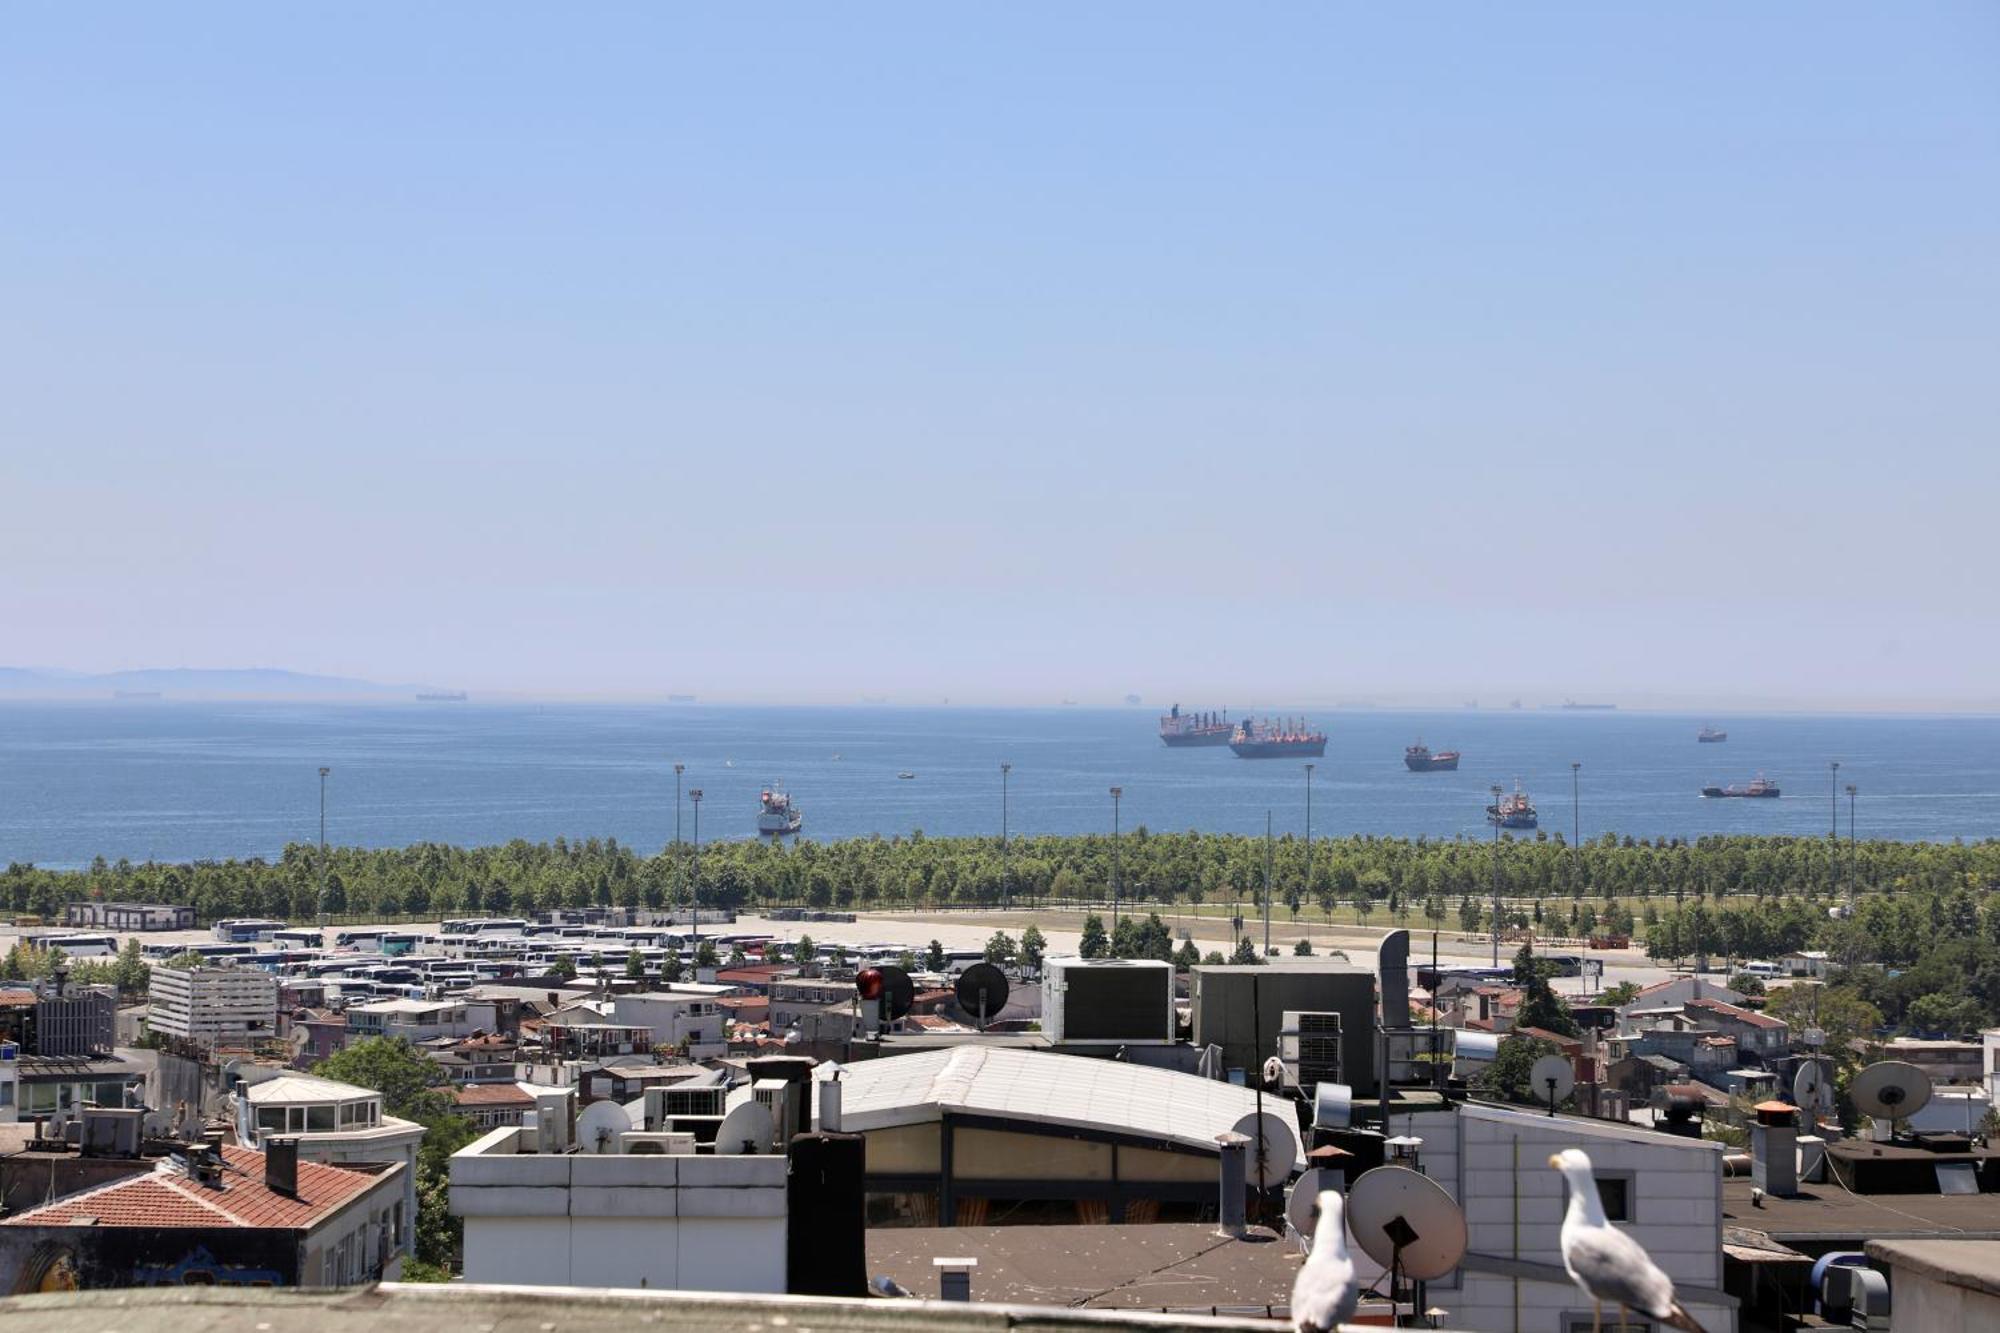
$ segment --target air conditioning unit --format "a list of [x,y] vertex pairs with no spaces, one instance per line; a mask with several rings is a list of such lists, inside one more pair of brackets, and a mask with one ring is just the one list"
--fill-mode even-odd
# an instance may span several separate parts
[[713,1144],[725,1116],[688,1115],[670,1117],[660,1132],[690,1133],[700,1144]]
[[696,1153],[696,1136],[690,1132],[651,1132],[631,1131],[618,1138],[618,1154],[623,1155],[647,1155],[690,1156]]
[[83,1156],[135,1158],[139,1155],[144,1110],[140,1109],[92,1108],[84,1108],[80,1114],[79,1148]]
[[1125,1044],[1170,1044],[1175,1036],[1174,969],[1171,963],[1155,960],[1056,958],[1044,962],[1042,1029],[1052,1043],[1103,1042]]
[[648,1131],[664,1129],[668,1120],[682,1116],[708,1116],[719,1117],[725,1114],[727,1089],[721,1085],[702,1085],[698,1086],[649,1088],[644,1091],[644,1121]]
[[1320,1084],[1342,1082],[1343,1044],[1341,1017],[1337,1012],[1283,1011],[1279,1039],[1279,1056],[1294,1087],[1307,1088]]
[[802,1128],[798,1123],[800,1094],[809,1091],[802,1085],[789,1083],[781,1079],[759,1079],[753,1085],[753,1099],[769,1111],[780,1149]]

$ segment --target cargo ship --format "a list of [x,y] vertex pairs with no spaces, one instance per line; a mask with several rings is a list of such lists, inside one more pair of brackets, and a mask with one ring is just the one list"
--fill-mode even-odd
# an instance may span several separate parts
[[1747,785],[1707,786],[1702,789],[1702,796],[1706,798],[1776,798],[1780,796],[1780,786],[1760,775]]
[[1228,720],[1225,712],[1183,714],[1176,703],[1168,713],[1159,719],[1159,736],[1168,747],[1198,747],[1228,745],[1236,728]]
[[802,825],[802,813],[792,804],[788,794],[774,788],[763,791],[760,797],[760,810],[757,821],[758,833],[772,837],[798,833]]
[[1504,829],[1534,829],[1538,827],[1538,814],[1530,800],[1517,784],[1516,789],[1511,795],[1503,797],[1498,804],[1486,806],[1486,818],[1489,823]]
[[1727,732],[1711,726],[1705,726],[1698,732],[1697,739],[1698,743],[1715,743],[1726,742],[1728,738]]
[[1243,722],[1233,730],[1228,743],[1238,758],[1252,759],[1323,756],[1327,738],[1325,732],[1313,729],[1305,719],[1284,719],[1274,723],[1268,720]]
[[463,691],[432,691],[419,693],[414,696],[418,702],[466,702],[469,696]]
[[1419,740],[1416,744],[1406,748],[1404,762],[1409,770],[1414,772],[1455,771],[1458,767],[1461,752],[1454,750],[1433,752]]

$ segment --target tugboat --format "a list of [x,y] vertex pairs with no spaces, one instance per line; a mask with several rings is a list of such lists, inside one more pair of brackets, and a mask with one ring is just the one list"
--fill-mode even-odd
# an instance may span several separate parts
[[776,789],[767,789],[760,794],[761,807],[757,822],[758,831],[761,835],[775,837],[798,833],[802,825],[802,814],[791,802],[789,795]]
[[1229,745],[1235,728],[1227,719],[1226,712],[1183,714],[1176,703],[1168,713],[1159,719],[1159,735],[1164,744],[1173,748]]
[[1459,767],[1460,752],[1453,750],[1431,752],[1420,739],[1416,744],[1406,748],[1404,761],[1408,769],[1413,772],[1454,771]]
[[1702,796],[1706,798],[1776,798],[1780,796],[1780,787],[1760,775],[1747,785],[1707,786],[1702,789]]
[[1246,722],[1238,725],[1232,733],[1228,743],[1238,758],[1254,759],[1323,756],[1327,738],[1325,732],[1314,729],[1305,719],[1284,719],[1274,724],[1268,720]]
[[1528,797],[1517,784],[1515,792],[1501,799],[1499,803],[1486,806],[1486,821],[1502,829],[1534,829],[1538,827],[1538,814]]
[[1697,739],[1698,743],[1715,743],[1726,742],[1728,738],[1727,732],[1711,726],[1705,726],[1698,732]]

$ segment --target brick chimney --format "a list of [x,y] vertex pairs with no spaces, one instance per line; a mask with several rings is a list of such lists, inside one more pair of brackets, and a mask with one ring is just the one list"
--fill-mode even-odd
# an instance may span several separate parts
[[290,1197],[297,1197],[298,1141],[295,1137],[274,1137],[265,1141],[265,1186],[273,1192]]

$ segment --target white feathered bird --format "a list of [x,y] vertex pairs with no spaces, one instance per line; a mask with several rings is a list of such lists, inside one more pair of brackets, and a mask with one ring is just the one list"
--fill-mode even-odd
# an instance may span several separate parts
[[1342,1194],[1327,1189],[1318,1194],[1311,1252],[1295,1278],[1290,1308],[1292,1321],[1299,1333],[1327,1333],[1353,1316],[1360,1299],[1354,1265],[1348,1253]]
[[1594,1301],[1596,1329],[1602,1330],[1602,1306],[1607,1301],[1619,1306],[1621,1329],[1632,1310],[1662,1324],[1695,1333],[1705,1333],[1700,1324],[1675,1300],[1673,1283],[1634,1239],[1608,1224],[1588,1156],[1582,1151],[1571,1147],[1549,1157],[1549,1165],[1561,1171],[1568,1185],[1569,1200],[1559,1236],[1565,1268],[1580,1289]]

